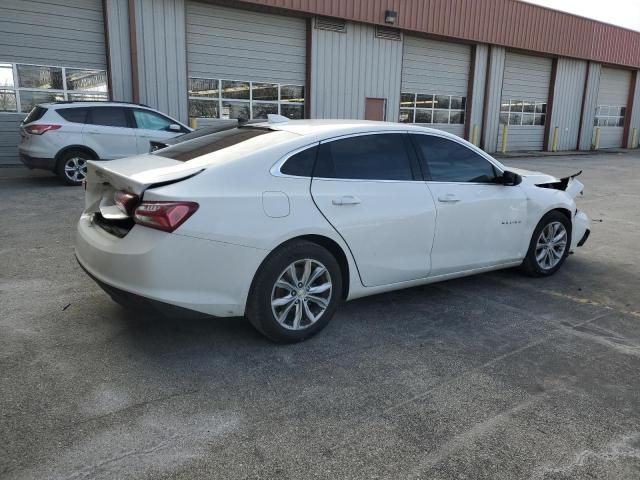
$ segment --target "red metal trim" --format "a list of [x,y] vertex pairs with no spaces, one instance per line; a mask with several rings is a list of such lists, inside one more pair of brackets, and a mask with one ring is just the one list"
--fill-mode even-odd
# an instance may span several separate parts
[[580,150],[580,147],[582,139],[583,128],[585,107],[586,107],[586,101],[588,82],[589,77],[591,69],[591,62],[587,62],[587,66],[585,74],[585,78],[583,88],[583,92],[581,108],[579,123],[578,137],[577,141],[576,150]]
[[629,137],[632,115],[633,106],[636,88],[637,74],[637,70],[632,72],[632,73],[627,102],[627,105],[625,115],[623,134],[623,141],[622,148],[628,148],[629,144]]
[[311,76],[312,60],[311,56],[312,50],[312,23],[313,19],[310,17],[306,19],[306,46],[305,44],[306,51],[305,66],[304,107],[304,118],[309,119],[311,118],[311,82],[312,84]]
[[385,3],[379,0],[339,1],[314,0],[241,0],[245,3],[315,15],[331,16],[358,22],[384,25],[384,11],[389,8],[398,12],[398,19],[394,27],[407,31],[420,32],[470,42],[486,43],[552,55],[583,59],[623,66],[640,68],[640,33],[582,17],[515,0],[389,0]]
[[470,63],[468,80],[467,89],[467,93],[465,109],[464,132],[464,138],[470,141],[471,115],[471,106],[473,99],[473,88],[475,76],[475,68],[476,62],[477,46],[473,44],[471,51],[471,59]]
[[135,0],[128,0],[128,13],[130,41],[131,58],[132,92],[132,99],[135,104],[140,102],[139,86],[138,63],[136,18],[135,9]]
[[[492,65],[492,54],[493,46],[489,46],[487,56],[485,78],[485,87],[484,91],[482,123],[480,145],[483,150],[487,150],[487,140],[486,136],[487,132],[488,116],[490,113],[488,107],[488,102],[490,87],[490,73]],[[502,95],[502,81],[501,83],[500,102]],[[504,64],[503,66],[503,74],[504,72]]]
[[557,69],[558,59],[554,58],[552,62],[551,76],[548,94],[547,107],[545,122],[543,144],[543,151],[549,151],[549,137],[551,130],[551,123],[553,112],[553,105],[555,93],[555,88],[557,73]]
[[108,33],[109,28],[107,10],[107,0],[102,0],[102,6],[103,22],[105,42],[106,57],[107,69],[108,91],[108,96],[109,100],[113,100],[112,80],[111,71],[111,57],[110,52],[109,31]]

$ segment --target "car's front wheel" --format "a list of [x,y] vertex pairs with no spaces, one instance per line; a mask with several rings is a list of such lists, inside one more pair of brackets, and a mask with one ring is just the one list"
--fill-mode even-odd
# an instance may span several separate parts
[[558,211],[551,211],[545,215],[537,225],[532,237],[527,255],[524,260],[522,266],[523,271],[532,276],[546,276],[551,275],[557,271],[562,265],[568,256],[571,242],[571,222],[566,215]]
[[265,261],[257,273],[253,283],[247,306],[247,316],[256,329],[275,342],[290,343],[305,340],[318,332],[329,323],[341,299],[342,289],[342,279],[340,267],[333,255],[322,246],[306,241],[294,241],[273,252]]
[[87,161],[93,159],[89,153],[82,150],[73,149],[66,152],[61,156],[57,163],[57,170],[56,172],[61,179],[68,185],[81,185],[87,174]]

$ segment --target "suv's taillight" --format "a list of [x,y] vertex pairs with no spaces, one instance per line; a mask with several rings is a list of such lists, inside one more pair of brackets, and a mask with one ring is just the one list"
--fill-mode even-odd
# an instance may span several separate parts
[[172,232],[185,222],[200,206],[194,202],[142,202],[135,210],[133,219],[135,223],[167,232]]
[[36,124],[34,125],[29,125],[24,127],[25,131],[30,134],[37,135],[41,135],[48,131],[60,129],[62,125],[52,124]]

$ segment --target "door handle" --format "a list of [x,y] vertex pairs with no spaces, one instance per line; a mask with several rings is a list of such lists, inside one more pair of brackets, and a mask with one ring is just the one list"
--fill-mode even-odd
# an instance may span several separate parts
[[356,205],[361,203],[360,199],[354,196],[350,195],[344,195],[339,198],[333,199],[332,201],[333,205],[341,206],[344,205]]
[[438,197],[438,201],[444,203],[456,203],[460,201],[459,197],[458,199],[454,194],[445,194],[447,195],[440,196]]

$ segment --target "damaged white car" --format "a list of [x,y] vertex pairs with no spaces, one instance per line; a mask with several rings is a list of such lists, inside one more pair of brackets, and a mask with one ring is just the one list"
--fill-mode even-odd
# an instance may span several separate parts
[[441,131],[411,125],[360,121],[289,121],[277,116],[264,123],[238,127],[180,143],[150,154],[106,162],[89,161],[85,210],[78,224],[76,254],[81,265],[117,302],[152,305],[163,310],[187,309],[218,316],[247,316],[254,326],[268,337],[279,342],[301,341],[326,326],[341,301],[392,290],[519,265],[528,275],[549,276],[561,267],[570,251],[583,244],[589,235],[589,218],[576,208],[575,198],[584,187],[575,177],[558,179],[539,173],[509,168],[466,141]]

